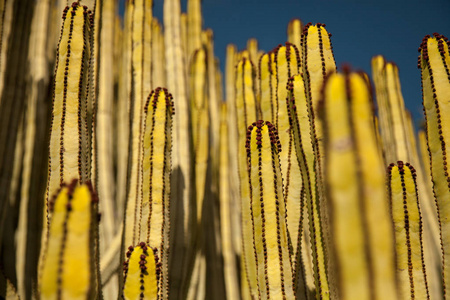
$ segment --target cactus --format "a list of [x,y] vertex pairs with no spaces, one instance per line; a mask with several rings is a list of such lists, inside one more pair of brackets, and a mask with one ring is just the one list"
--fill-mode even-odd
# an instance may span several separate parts
[[430,299],[428,288],[423,251],[423,231],[422,220],[417,192],[416,177],[416,170],[408,163],[404,164],[402,161],[398,161],[396,165],[392,163],[388,168],[388,184],[390,204],[392,216],[394,222],[395,230],[397,270],[399,280],[399,284],[403,297],[407,298]]
[[380,115],[381,135],[383,143],[386,163],[399,160],[406,161],[411,161],[412,152],[411,142],[408,135],[407,127],[407,118],[402,95],[401,90],[398,72],[398,68],[395,64],[385,61],[383,57],[377,56],[372,59],[373,74],[379,107]]
[[129,105],[131,127],[129,141],[130,156],[128,169],[127,198],[125,217],[123,252],[128,245],[137,243],[138,233],[137,234],[138,227],[136,215],[141,200],[142,180],[141,160],[143,155],[142,151],[143,125],[145,98],[151,93],[151,63],[150,56],[151,52],[150,41],[151,29],[149,25],[151,21],[152,0],[148,0],[128,1],[128,6],[131,16],[131,67],[132,73]]
[[286,203],[283,193],[281,177],[280,162],[278,155],[281,150],[281,146],[276,129],[270,122],[258,121],[248,127],[246,147],[250,174],[251,216],[253,223],[255,251],[255,256],[257,263],[257,279],[262,299],[294,299],[293,280],[291,262],[288,247],[288,231],[286,219]]
[[255,298],[259,293],[259,289],[257,285],[257,279],[256,275],[257,267],[257,263],[254,256],[254,245],[253,240],[247,237],[254,237],[253,223],[253,219],[249,217],[251,214],[251,208],[249,175],[246,161],[245,148],[246,137],[243,133],[243,128],[246,128],[248,123],[256,119],[256,106],[253,85],[253,66],[250,60],[243,58],[238,64],[236,70],[235,84],[236,88],[236,114],[238,133],[238,165],[240,184],[241,210],[242,218],[242,246],[244,265],[241,267],[245,274],[243,277],[247,278],[251,293]]
[[74,180],[68,185],[62,185],[61,189],[49,203],[49,209],[51,213],[47,242],[42,269],[42,276],[39,283],[40,299],[93,299],[101,296],[100,280],[98,270],[98,222],[99,218],[98,211],[98,198],[90,183],[79,185],[78,180]]
[[319,202],[320,192],[319,188],[322,184],[321,173],[319,168],[315,169],[318,159],[315,155],[314,150],[315,129],[312,108],[311,104],[307,102],[306,92],[302,75],[295,75],[288,80],[287,87],[289,93],[286,101],[288,106],[289,116],[289,121],[291,127],[297,162],[300,167],[302,179],[302,205],[303,209],[301,218],[297,244],[299,245],[297,250],[294,254],[295,258],[293,260],[295,268],[297,295],[303,295],[308,293],[306,285],[312,286],[306,283],[310,274],[307,274],[313,270],[308,270],[303,264],[308,263],[309,257],[304,254],[309,254],[308,249],[300,247],[303,237],[303,217],[308,218],[309,224],[309,230],[305,231],[310,234],[313,260],[315,266],[314,275],[314,284],[317,292],[326,294],[328,290],[323,240],[323,227],[320,217]]
[[[71,4],[59,18],[68,1],[0,0],[0,178],[0,297],[54,299],[109,299],[118,296],[127,299],[348,299],[441,298],[447,296],[450,282],[447,207],[450,192],[447,168],[449,69],[448,41],[438,34],[425,38],[419,50],[427,134],[418,136],[426,158],[417,154],[415,133],[410,114],[404,108],[397,67],[379,55],[371,61],[378,104],[372,103],[368,75],[360,73],[334,73],[336,68],[329,34],[322,23],[304,25],[295,18],[287,26],[287,43],[265,54],[252,37],[240,52],[231,44],[227,49],[226,78],[224,87],[211,29],[204,28],[200,0],[188,0],[186,13],[182,13],[180,0],[164,0],[164,24],[153,17],[153,0],[126,1],[123,30],[113,1],[85,0]],[[391,165],[386,175],[385,166],[399,160],[411,163]],[[97,209],[102,210],[104,221],[98,226]],[[98,190],[100,203],[89,185]],[[126,260],[124,273],[118,267]],[[372,106],[380,109],[376,118]]]
[[141,242],[135,247],[129,246],[126,256],[129,258],[124,263],[124,285],[122,298],[126,300],[138,299],[153,300],[157,300],[159,294],[158,283],[161,270],[160,271],[161,264],[157,255],[157,248],[150,248],[145,242]]
[[[51,129],[49,151],[47,192],[45,210],[45,219],[42,240],[43,245],[46,245],[48,221],[52,214],[49,208],[49,198],[60,188],[61,184],[74,178],[84,182],[91,178],[92,133],[92,116],[88,115],[89,107],[92,107],[92,101],[90,85],[90,62],[92,34],[91,29],[92,17],[85,6],[81,7],[76,1],[71,7],[66,7],[63,16],[63,25],[57,53],[57,58],[53,91],[53,101]],[[43,260],[44,248],[41,252],[41,263]]]
[[343,74],[331,74],[324,85],[321,115],[325,134],[325,172],[324,176],[329,206],[332,251],[330,260],[334,261],[330,276],[336,280],[338,297],[342,299],[398,299],[398,291],[396,287],[394,237],[386,199],[383,165],[381,150],[376,142],[375,131],[370,92],[366,77],[358,73],[350,73],[346,68]]
[[208,112],[209,104],[207,92],[205,88],[206,86],[207,75],[206,52],[202,47],[193,54],[190,69],[190,85],[191,97],[190,101],[192,130],[192,137],[194,149],[195,175],[196,173],[196,191],[197,221],[199,224],[202,217],[202,211],[205,194],[205,187],[207,167],[209,152],[209,116]]
[[441,236],[442,258],[442,263],[444,287],[444,298],[447,298],[447,293],[450,288],[450,227],[450,223],[446,217],[448,213],[449,206],[450,184],[450,177],[447,168],[447,149],[446,145],[450,139],[448,130],[449,126],[449,111],[450,107],[448,101],[450,88],[449,73],[449,43],[447,38],[436,33],[432,36],[425,36],[419,49],[420,54],[418,65],[421,71],[424,110],[426,118],[427,138],[428,150],[430,157],[431,174],[433,183],[433,189],[436,201],[438,212],[439,224]]

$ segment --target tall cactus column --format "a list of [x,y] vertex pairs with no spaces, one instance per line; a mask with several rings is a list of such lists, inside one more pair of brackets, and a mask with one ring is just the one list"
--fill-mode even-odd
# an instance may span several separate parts
[[[91,24],[91,16],[88,12],[86,7],[82,7],[76,2],[65,9],[63,16],[63,25],[60,40],[58,47],[53,96],[53,102],[49,153],[46,216],[47,220],[52,213],[48,210],[49,199],[59,189],[62,184],[75,178],[83,182],[91,178],[91,161],[92,147],[91,140],[92,124],[88,120],[88,108],[91,104],[90,89],[91,84],[89,80],[90,66],[90,44],[92,39]],[[43,239],[44,248],[47,235],[47,222],[44,222]],[[41,250],[41,263],[43,258],[43,254],[45,250]]]
[[254,242],[253,244],[254,228],[253,220],[251,217],[251,206],[250,193],[249,174],[247,166],[245,147],[246,139],[245,130],[248,124],[256,120],[256,106],[253,85],[253,66],[250,60],[245,58],[238,62],[236,70],[236,112],[238,139],[238,165],[240,184],[240,188],[242,219],[242,241],[243,257],[244,265],[240,267],[243,271],[243,278],[247,280],[251,293],[253,297],[260,297],[256,274],[257,264],[254,253]]
[[255,253],[258,263],[257,277],[262,299],[294,299],[292,268],[288,248],[288,231],[286,219],[286,202],[283,195],[279,154],[281,146],[276,129],[271,123],[259,120],[248,127],[246,144],[248,163],[250,172],[251,200],[251,216],[254,226],[254,235]]
[[395,270],[394,250],[394,235],[386,197],[384,165],[380,149],[377,144],[369,88],[364,74],[351,73],[346,70],[344,74],[331,74],[324,85],[322,108],[322,121],[324,125],[325,143],[324,179],[325,179],[330,219],[331,259],[334,263],[330,275],[335,277],[337,292],[340,299],[398,299]]
[[417,192],[416,177],[416,170],[408,163],[405,164],[401,161],[397,161],[397,165],[391,163],[388,169],[388,186],[391,211],[395,227],[396,246],[397,271],[399,279],[399,286],[404,298],[430,299],[427,280],[423,250],[423,230],[421,214]]
[[428,149],[431,165],[431,172],[433,184],[433,189],[438,210],[438,215],[441,234],[442,257],[444,288],[444,298],[449,298],[448,293],[450,289],[450,221],[447,219],[450,214],[450,177],[447,165],[447,150],[450,139],[450,64],[449,43],[447,38],[436,33],[432,36],[426,36],[423,41],[419,49],[420,53],[418,66],[421,70],[423,94],[423,104],[426,117]]

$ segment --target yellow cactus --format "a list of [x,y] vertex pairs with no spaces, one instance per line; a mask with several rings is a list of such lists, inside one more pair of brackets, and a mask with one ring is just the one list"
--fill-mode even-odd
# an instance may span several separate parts
[[398,299],[398,291],[396,285],[394,235],[390,218],[385,189],[385,175],[381,150],[377,144],[371,102],[371,96],[366,77],[358,73],[350,73],[346,68],[343,74],[331,74],[324,85],[322,110],[325,138],[325,149],[324,174],[330,218],[329,228],[331,240],[330,259],[333,263],[329,277],[335,279],[338,297],[342,299]]
[[161,264],[157,255],[157,248],[150,248],[147,243],[141,242],[136,247],[130,246],[126,254],[128,258],[124,263],[124,279],[125,281],[123,289],[123,299],[128,300],[142,299],[143,300],[152,300],[163,299],[158,297],[159,293],[158,287],[158,283],[160,275],[160,270]]
[[433,181],[433,189],[436,201],[441,235],[442,257],[442,262],[444,286],[444,299],[450,287],[450,223],[447,217],[450,212],[450,176],[447,167],[447,144],[450,143],[450,104],[449,100],[450,90],[450,82],[448,79],[450,60],[449,47],[449,43],[447,38],[436,33],[432,36],[426,36],[423,41],[419,49],[420,53],[418,66],[421,70],[423,94],[423,103],[426,120],[428,151],[430,156],[432,181]]
[[302,183],[299,165],[295,159],[295,149],[293,143],[293,135],[289,121],[289,114],[286,100],[288,93],[286,86],[289,78],[299,72],[300,58],[298,49],[290,43],[286,43],[286,46],[280,46],[274,51],[275,55],[277,87],[275,94],[274,113],[274,123],[279,133],[281,145],[284,150],[280,155],[280,160],[283,183],[283,192],[288,213],[287,219],[289,232],[293,238],[291,240],[293,251],[296,252],[297,248],[297,239],[301,215],[301,195]]
[[318,292],[328,293],[328,287],[326,271],[326,265],[323,238],[323,225],[321,221],[319,205],[319,199],[321,195],[320,187],[322,184],[319,159],[315,154],[314,150],[315,130],[315,121],[313,117],[312,106],[307,100],[305,87],[302,75],[298,74],[290,78],[287,85],[289,93],[287,100],[289,114],[289,118],[296,155],[296,161],[300,167],[302,179],[302,205],[303,209],[299,227],[303,227],[303,218],[308,218],[309,224],[309,230],[303,231],[310,234],[311,245],[305,245],[311,247],[314,266],[314,283],[309,282],[313,272],[305,267],[310,259],[308,254],[310,250],[301,245],[303,237],[302,234],[303,228],[300,228],[297,238],[298,249],[294,254],[293,260],[295,268],[297,295],[308,293],[306,285],[310,290],[314,286]]
[[245,264],[242,269],[247,277],[251,293],[254,297],[258,297],[259,293],[256,274],[257,268],[257,263],[254,256],[254,245],[253,240],[247,237],[253,237],[253,221],[250,217],[251,209],[249,177],[246,158],[245,147],[246,136],[244,131],[248,124],[256,119],[256,106],[253,83],[254,79],[253,74],[253,66],[250,60],[244,58],[237,64],[235,82],[236,92],[236,114],[238,133],[238,165],[240,184],[241,207],[242,217],[242,243],[244,262]]
[[142,146],[143,155],[142,168],[142,175],[143,179],[142,190],[142,201],[139,205],[139,215],[135,216],[139,234],[139,239],[146,241],[149,245],[160,249],[160,255],[162,264],[161,273],[159,284],[159,291],[165,298],[168,294],[168,258],[170,223],[170,184],[172,141],[172,118],[174,111],[172,97],[166,89],[158,88],[152,92],[148,98],[144,108],[144,134]]
[[429,295],[423,250],[423,229],[422,220],[417,192],[416,177],[416,170],[408,163],[404,164],[402,161],[398,161],[396,165],[391,163],[388,169],[388,185],[391,210],[395,228],[397,271],[400,289],[404,298],[430,299]]
[[73,180],[70,185],[62,187],[60,192],[50,202],[51,217],[47,243],[39,286],[41,299],[88,299],[101,297],[100,285],[98,274],[98,199],[90,184],[78,185],[78,180]]
[[276,129],[270,122],[258,121],[250,125],[247,132],[247,140],[246,144],[250,179],[251,209],[250,216],[243,216],[253,218],[254,242],[255,246],[254,250],[258,268],[257,275],[261,299],[294,299],[292,268],[288,246],[288,229],[286,221],[286,202],[283,196],[283,185],[282,185],[279,154],[281,146]]

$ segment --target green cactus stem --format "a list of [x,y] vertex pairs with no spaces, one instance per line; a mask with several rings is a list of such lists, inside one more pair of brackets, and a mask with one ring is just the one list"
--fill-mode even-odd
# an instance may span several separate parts
[[257,276],[262,299],[294,299],[292,268],[288,246],[288,231],[286,219],[286,203],[284,198],[279,156],[281,146],[276,129],[270,122],[260,120],[249,126],[247,133],[247,140],[246,144],[248,163],[250,172],[251,200],[251,218],[253,219],[254,229],[255,256],[258,263],[258,269]]
[[449,43],[447,38],[436,33],[432,36],[425,36],[419,49],[420,54],[419,59],[418,66],[421,70],[424,112],[426,117],[427,140],[434,194],[436,199],[441,237],[443,278],[444,284],[444,298],[448,298],[447,294],[450,289],[450,222],[447,217],[450,212],[450,178],[447,166],[447,144],[450,143],[450,104],[449,100],[450,90],[450,76],[449,68],[450,64]]
[[125,300],[133,300],[137,299],[146,300],[152,300],[163,299],[158,296],[160,294],[158,284],[161,271],[161,263],[159,262],[159,258],[157,254],[157,248],[151,248],[144,242],[140,242],[136,247],[130,246],[126,254],[127,258],[123,265],[124,280],[125,280],[122,297]]
[[402,161],[398,161],[396,165],[392,163],[388,168],[388,185],[390,205],[395,228],[397,271],[400,289],[404,298],[430,299],[429,295],[423,250],[423,229],[416,182],[416,170],[408,163],[404,164]]
[[100,282],[98,275],[98,198],[90,183],[79,185],[77,180],[73,180],[69,185],[62,185],[60,192],[56,193],[49,203],[49,208],[51,215],[47,242],[39,285],[40,299],[96,299],[101,297]]
[[398,290],[396,285],[394,235],[386,195],[384,165],[380,148],[377,143],[376,138],[370,91],[366,75],[358,73],[349,73],[349,69],[345,69],[343,74],[334,73],[329,76],[324,86],[321,116],[324,125],[325,143],[324,180],[325,180],[330,220],[330,258],[333,262],[329,277],[333,276],[339,299],[398,299]]

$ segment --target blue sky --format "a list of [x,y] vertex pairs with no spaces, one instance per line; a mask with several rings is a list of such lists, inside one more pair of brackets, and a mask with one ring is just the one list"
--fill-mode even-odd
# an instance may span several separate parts
[[[370,59],[377,54],[384,55],[387,60],[394,62],[398,65],[403,94],[407,107],[412,113],[417,125],[423,117],[420,75],[420,71],[417,67],[417,49],[425,35],[437,32],[450,38],[450,0],[375,0],[324,0],[316,1],[282,0],[273,1],[261,0],[203,0],[202,4],[204,23],[204,28],[211,28],[214,32],[215,52],[221,63],[222,70],[224,70],[226,44],[233,43],[240,49],[244,49],[249,38],[257,38],[261,49],[269,51],[277,45],[285,42],[287,23],[294,18],[299,18],[305,23],[326,23],[328,32],[332,33],[332,42],[336,61],[338,68],[344,63],[348,63],[355,69],[361,69],[370,74]],[[154,15],[162,21],[163,0],[154,0]],[[182,9],[186,9],[186,1],[182,1]]]

